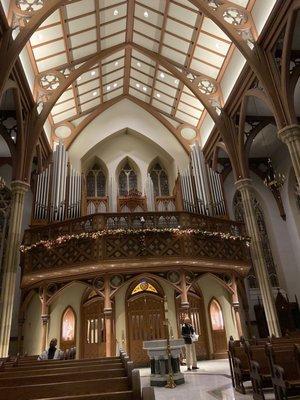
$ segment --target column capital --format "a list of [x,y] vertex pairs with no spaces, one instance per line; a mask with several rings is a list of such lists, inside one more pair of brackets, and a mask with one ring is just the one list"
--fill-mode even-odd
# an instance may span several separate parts
[[105,317],[111,317],[112,315],[112,308],[104,308],[104,312],[103,310]]
[[182,301],[181,304],[181,308],[186,309],[186,310],[189,309],[189,302],[186,302]]
[[249,189],[253,187],[252,182],[253,181],[249,178],[246,178],[235,181],[235,185],[236,189],[239,190],[247,188]]
[[24,193],[28,191],[30,187],[30,185],[26,182],[17,180],[15,180],[10,183],[11,188],[12,192],[17,193]]
[[49,314],[43,314],[45,315],[41,315],[42,323],[43,325],[47,325],[50,318]]
[[286,144],[287,144],[296,140],[300,140],[300,125],[294,124],[285,127],[277,132],[279,133],[277,134],[279,139]]

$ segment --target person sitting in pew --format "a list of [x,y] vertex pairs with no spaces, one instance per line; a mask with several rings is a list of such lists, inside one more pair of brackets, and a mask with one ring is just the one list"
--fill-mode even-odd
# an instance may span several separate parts
[[50,342],[48,350],[43,351],[41,355],[39,355],[38,360],[41,361],[55,359],[53,360],[61,359],[62,357],[62,351],[56,347],[57,345],[57,339],[55,338],[53,338]]

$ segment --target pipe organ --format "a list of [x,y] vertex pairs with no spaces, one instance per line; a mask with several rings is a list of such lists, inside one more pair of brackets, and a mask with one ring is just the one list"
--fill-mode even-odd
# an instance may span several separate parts
[[148,172],[145,186],[145,194],[147,202],[147,210],[150,211],[155,211],[155,200],[154,187],[153,182],[149,173]]
[[80,217],[81,213],[82,179],[81,174],[76,171],[68,162],[68,154],[62,143],[59,143],[53,153],[52,163],[41,173],[37,176],[35,192],[33,216],[35,221],[62,221],[67,219]]
[[221,181],[219,174],[211,169],[205,162],[199,143],[195,143],[192,147],[191,154],[191,166],[180,174],[183,200],[183,206],[186,211],[197,212],[204,215],[215,216],[219,216],[226,215],[226,210]]

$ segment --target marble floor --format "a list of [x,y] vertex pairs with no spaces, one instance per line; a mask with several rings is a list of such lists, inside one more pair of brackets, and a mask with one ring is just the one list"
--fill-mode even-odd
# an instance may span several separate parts
[[[199,371],[185,372],[187,367],[181,367],[181,370],[184,374],[186,383],[178,386],[175,389],[155,388],[155,394],[156,400],[229,400],[251,400],[253,399],[251,390],[246,382],[247,394],[245,395],[240,394],[233,389],[230,374],[228,360],[216,360],[202,361],[198,362]],[[140,370],[142,385],[145,386],[149,386],[150,382],[150,369],[144,368]],[[266,400],[274,400],[274,395],[271,391],[266,393]]]

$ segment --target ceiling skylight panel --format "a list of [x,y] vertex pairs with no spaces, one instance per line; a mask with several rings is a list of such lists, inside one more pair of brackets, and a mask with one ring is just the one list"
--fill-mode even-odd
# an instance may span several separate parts
[[155,89],[156,89],[163,92],[168,94],[170,96],[175,97],[177,92],[177,89],[170,86],[160,81],[156,80],[156,82]]
[[100,26],[100,34],[101,38],[103,38],[109,35],[113,35],[120,32],[121,31],[126,29],[126,18],[122,18],[122,19],[117,21],[113,21],[109,23],[103,24],[105,25]]
[[65,101],[70,99],[73,98],[73,91],[71,90],[66,90],[60,97],[56,104],[58,104]]
[[78,59],[96,53],[97,49],[97,47],[96,43],[93,43],[76,49],[72,49],[73,59]]
[[100,92],[98,87],[98,89],[95,88],[95,89],[89,91],[79,96],[79,100],[80,104],[81,105],[87,102],[89,102],[95,99],[95,98],[100,96]]
[[73,2],[72,4],[66,6],[68,19],[69,18],[71,18],[84,15],[85,14],[95,11],[95,4],[94,0],[82,0],[77,2]]
[[138,0],[138,3],[144,5],[145,10],[147,10],[150,5],[152,10],[153,9],[154,9],[162,13],[163,13],[165,8],[166,0],[150,0],[152,1],[146,0]]
[[133,37],[133,41],[137,44],[142,46],[152,51],[157,52],[158,50],[159,44],[158,40],[153,40],[144,36],[141,34],[134,32]]
[[100,102],[100,98],[96,98],[98,99],[94,99],[83,104],[81,104],[81,110],[84,112],[100,105],[101,101]]
[[93,15],[84,16],[80,18],[77,18],[73,20],[68,21],[68,28],[71,35],[75,33],[95,26],[96,25],[96,21],[95,14],[91,14]]
[[30,40],[30,42],[32,46],[45,44],[46,42],[62,38],[63,34],[61,25],[55,25],[43,30],[37,31],[33,34]]
[[182,101],[198,109],[199,109],[203,110],[204,108],[202,104],[189,89],[185,86],[184,87],[181,96],[180,101]]
[[64,51],[65,49],[64,42],[62,38],[61,40],[51,43],[39,46],[33,49],[33,51],[34,55],[37,60],[41,58],[48,57],[52,57],[51,56]]
[[[186,57],[186,53],[177,51],[173,49],[168,48],[170,47],[163,46],[162,53],[164,56],[182,65],[186,64],[185,63]],[[173,45],[175,48],[177,40],[177,39],[173,39]],[[174,45],[175,43],[175,47]]]
[[176,35],[178,35],[190,41],[192,37],[194,29],[193,30],[193,26],[189,27],[181,23],[168,18],[167,21],[166,27],[166,31],[173,33]]
[[115,8],[118,8],[119,4],[123,1],[117,0],[97,0],[99,5],[99,7],[104,8],[112,6],[115,6]]
[[117,80],[124,76],[124,69],[122,69],[111,73],[103,75],[102,78],[103,84]]
[[[196,46],[194,54],[194,56],[196,59],[208,62],[220,68],[222,65],[224,61],[225,57],[222,55],[217,54],[217,52],[212,52],[214,51],[204,49],[197,46]],[[192,61],[191,68],[197,69],[192,66],[193,62]]]
[[102,7],[100,10],[100,23],[118,20],[118,19],[126,17],[127,11],[127,5],[125,2],[124,4],[120,4],[115,6],[116,7],[112,7],[105,9]]
[[[152,9],[147,8],[136,3],[134,16],[146,21],[159,27],[162,27],[163,21],[163,14],[159,12],[151,10]],[[151,4],[151,2],[148,3]],[[148,15],[147,17],[145,16]]]
[[46,27],[46,26],[58,23],[59,25],[60,21],[60,14],[59,10],[56,10],[39,26],[42,27]]
[[125,40],[125,32],[120,32],[122,33],[119,33],[110,37],[102,39],[101,42],[101,48],[102,50],[119,44],[124,42]]
[[51,111],[53,115],[60,114],[58,113],[64,112],[67,110],[71,109],[75,107],[75,103],[74,99],[70,99],[70,100],[62,102],[63,103],[57,104],[53,107],[52,111]]
[[194,107],[192,107],[180,101],[178,105],[178,110],[179,110],[186,113],[190,115],[194,118],[199,119],[201,115],[202,111],[201,110]]
[[131,70],[130,75],[135,79],[146,84],[150,86],[152,86],[153,82],[153,78],[149,76],[139,72],[132,69]]
[[158,40],[160,39],[161,31],[158,27],[150,25],[136,19],[135,18],[134,25],[134,30],[138,31],[138,32],[143,34],[151,38]]
[[208,76],[214,79],[216,79],[219,73],[220,68],[218,67],[220,66],[211,65],[205,62],[206,61],[201,61],[197,59],[194,58],[192,64],[192,68],[203,74]]
[[[189,9],[182,7],[178,6],[178,5],[171,2],[170,4],[169,11],[168,15],[173,18],[177,20],[183,21],[183,22],[193,26],[195,25],[198,13],[197,11],[192,11]],[[191,4],[191,3],[187,2],[190,8]]]
[[76,115],[77,113],[75,108],[72,109],[65,112],[52,117],[55,124],[68,119]]
[[172,110],[172,106],[168,106],[168,105],[161,102],[159,100],[153,99],[152,104],[153,106],[159,110],[161,110],[167,113],[167,114],[171,114]]
[[166,70],[160,66],[159,67],[157,74],[157,79],[164,82],[165,83],[172,86],[172,87],[176,89],[178,86],[178,79],[172,75]]
[[219,37],[224,39],[229,42],[231,42],[231,41],[225,33],[210,19],[206,17],[203,20],[202,26],[201,29],[203,31]]
[[108,74],[106,73],[112,72],[116,70],[124,67],[125,60],[123,59],[125,58],[120,58],[122,59],[117,59],[114,61],[108,63],[104,65],[102,65],[102,73],[104,74]]
[[181,111],[177,110],[175,116],[185,122],[194,126],[197,126],[198,122],[198,119],[191,116]]
[[123,87],[122,87],[110,92],[105,93],[104,96],[104,101],[107,101],[112,99],[123,94]]
[[135,90],[134,88],[130,87],[129,90],[129,94],[139,99],[144,102],[149,103],[150,99],[150,96],[142,92],[143,91]]
[[51,56],[53,57],[43,59],[43,60],[35,62],[37,63],[38,70],[41,72],[63,65],[67,63],[67,58],[66,53],[63,53],[56,56]]
[[231,44],[221,39],[222,38],[218,39],[208,34],[201,32],[199,36],[198,42],[198,46],[199,45],[211,50],[216,51],[221,54],[226,55],[229,49],[230,45]]
[[78,90],[79,94],[82,94],[89,91],[93,90],[99,86],[99,80],[98,78],[86,83],[78,86]]
[[91,42],[96,40],[97,38],[96,33],[96,29],[94,29],[86,32],[82,32],[82,33],[70,36],[71,47],[73,48],[79,46],[84,45]]
[[[132,59],[136,60],[134,61],[135,63],[140,62],[141,64],[145,63],[151,65],[155,67],[155,61],[154,61],[146,56],[142,53],[139,52],[134,49],[132,51]],[[132,62],[133,64],[133,61]]]

